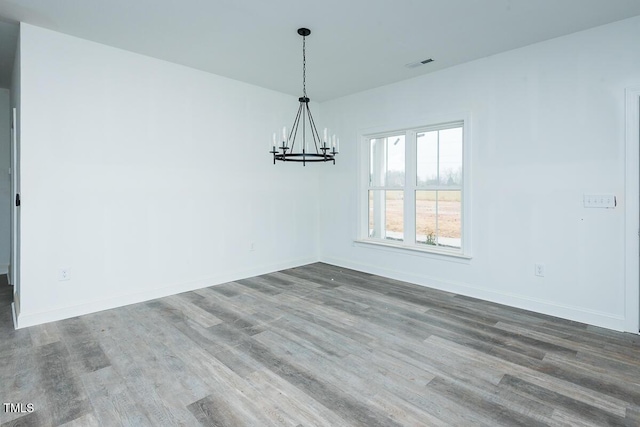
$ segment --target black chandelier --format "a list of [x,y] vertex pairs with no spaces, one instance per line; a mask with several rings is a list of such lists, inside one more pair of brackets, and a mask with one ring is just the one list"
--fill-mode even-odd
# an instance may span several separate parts
[[[298,28],[297,33],[303,37],[303,96],[299,98],[299,108],[293,124],[289,133],[287,134],[286,125],[282,131],[282,139],[281,146],[277,147],[277,138],[276,133],[273,133],[272,143],[270,146],[274,164],[277,160],[287,162],[302,162],[305,166],[307,162],[323,162],[332,161],[335,165],[335,156],[339,150],[339,141],[334,134],[329,141],[327,128],[324,128],[323,139],[321,139],[316,127],[315,123],[308,105],[310,100],[307,96],[306,89],[306,36],[310,35],[311,31],[306,28]],[[302,120],[302,147],[298,147],[298,152],[296,150],[295,144],[299,126]],[[307,143],[307,126],[309,129],[313,143],[313,147],[309,147]]]

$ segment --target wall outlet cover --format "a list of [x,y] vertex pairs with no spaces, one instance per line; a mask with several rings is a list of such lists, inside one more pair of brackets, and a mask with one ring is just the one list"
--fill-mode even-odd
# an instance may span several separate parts
[[61,281],[66,281],[70,280],[70,274],[71,272],[69,268],[60,268],[58,272],[58,280]]

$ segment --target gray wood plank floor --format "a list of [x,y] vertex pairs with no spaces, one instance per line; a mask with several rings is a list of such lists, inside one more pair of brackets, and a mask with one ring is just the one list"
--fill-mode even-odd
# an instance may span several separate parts
[[11,327],[11,288],[0,282],[0,403],[33,403],[34,413],[8,413],[0,406],[0,426],[176,426],[375,426],[418,425],[529,426],[640,426],[640,337],[623,334],[328,265],[318,263],[147,302],[16,331]]

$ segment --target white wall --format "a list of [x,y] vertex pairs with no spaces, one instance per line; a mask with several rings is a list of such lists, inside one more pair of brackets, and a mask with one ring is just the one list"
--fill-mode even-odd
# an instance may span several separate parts
[[[331,263],[615,329],[623,329],[625,313],[624,254],[624,122],[625,88],[640,84],[640,59],[637,42],[640,38],[640,18],[635,18],[497,55],[424,76],[321,104],[324,118],[342,138],[340,159],[335,172],[323,177],[325,191],[321,211],[321,259]],[[357,235],[357,148],[359,135],[368,129],[385,127],[392,130],[409,123],[418,125],[429,124],[428,116],[468,111],[472,118],[472,261],[453,262],[443,258],[404,254],[352,244]],[[619,202],[616,210],[584,209],[581,201],[584,193],[615,194]],[[546,277],[534,277],[534,263],[546,264]]]
[[[322,259],[327,262],[620,330],[624,321],[624,88],[640,85],[640,61],[635,44],[640,36],[640,19],[634,18],[322,104],[315,113],[341,137],[341,152],[336,166],[272,165],[266,149],[272,131],[290,122],[297,108],[296,98],[184,67],[23,24],[21,28],[21,69],[22,279],[20,327],[126,304]],[[366,129],[423,123],[429,116],[469,111],[472,118],[472,219],[473,259],[467,263],[353,245],[357,230],[357,136]],[[614,193],[618,199],[617,210],[583,209],[583,193]],[[533,263],[546,264],[546,278],[533,275]],[[59,268],[70,268],[71,281],[58,281]],[[315,200],[321,190],[322,204]]]
[[7,89],[0,89],[0,274],[7,274],[10,255],[10,213],[11,204],[10,177],[9,173],[11,161],[10,138],[11,133],[10,122],[10,91]]
[[[21,311],[18,322],[22,327],[241,278],[315,261],[318,257],[316,190],[319,167],[284,164],[273,165],[268,150],[271,133],[292,120],[298,107],[296,98],[188,68],[24,24],[21,28],[21,192]],[[58,281],[59,268],[70,268],[70,281]],[[249,251],[250,243],[255,242],[255,251]]]

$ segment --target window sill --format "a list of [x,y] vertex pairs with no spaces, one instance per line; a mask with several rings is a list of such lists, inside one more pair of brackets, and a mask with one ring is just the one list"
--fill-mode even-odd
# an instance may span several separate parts
[[376,240],[364,239],[359,239],[354,241],[353,245],[359,247],[364,247],[416,256],[426,257],[446,261],[467,263],[473,258],[469,255],[456,252],[452,252],[444,250],[434,250],[413,246],[409,246]]

